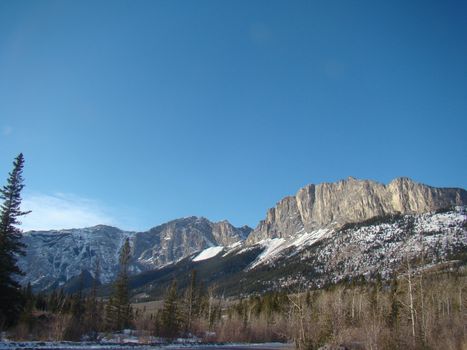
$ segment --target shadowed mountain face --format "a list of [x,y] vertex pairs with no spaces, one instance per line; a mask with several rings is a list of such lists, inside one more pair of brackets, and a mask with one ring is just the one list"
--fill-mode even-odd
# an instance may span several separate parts
[[[19,267],[27,273],[20,281],[24,284],[30,282],[35,290],[55,288],[73,280],[84,271],[88,271],[87,277],[94,276],[99,265],[101,283],[112,282],[118,271],[118,257],[123,242],[129,237],[132,250],[130,272],[134,275],[154,270],[183,260],[189,269],[194,255],[204,250],[204,254],[197,256],[194,262],[210,260],[210,273],[225,275],[225,271],[216,272],[215,261],[228,254],[231,260],[239,264],[236,270],[239,275],[269,271],[264,276],[273,276],[269,270],[282,260],[284,276],[293,275],[304,266],[300,261],[315,261],[309,266],[310,271],[328,271],[332,274],[326,277],[333,281],[333,274],[339,272],[340,279],[345,274],[332,267],[338,257],[343,257],[339,267],[345,266],[347,260],[354,261],[355,266],[348,270],[350,274],[358,268],[360,275],[371,269],[371,264],[359,264],[360,257],[377,250],[370,247],[381,245],[381,237],[390,233],[390,239],[400,243],[400,248],[395,249],[393,261],[399,261],[401,257],[397,255],[397,249],[416,251],[416,240],[412,240],[414,229],[409,225],[407,229],[391,228],[386,224],[366,230],[342,231],[348,224],[366,222],[374,219],[398,216],[399,227],[405,227],[404,215],[414,215],[413,221],[422,220],[422,215],[445,208],[467,205],[467,192],[462,189],[442,189],[419,184],[407,178],[399,178],[386,185],[372,181],[349,178],[339,182],[305,186],[295,196],[282,199],[276,206],[268,211],[266,219],[260,222],[254,231],[247,226],[236,228],[226,221],[214,223],[204,218],[191,217],[174,220],[143,232],[128,232],[112,227],[101,225],[89,228],[54,231],[32,231],[24,234],[23,241],[27,247],[25,257],[19,257]],[[461,208],[442,219],[450,223],[445,225],[436,221],[440,216],[430,217],[427,225],[417,228],[421,238],[432,226],[440,229],[428,236],[426,245],[433,244],[433,256],[446,256],[445,252],[463,250],[467,246],[465,228],[465,210]],[[324,242],[332,242],[316,251],[316,255],[328,249],[335,259],[313,258],[312,250]],[[344,252],[344,246],[331,244],[344,233],[351,245]],[[361,260],[374,262],[376,258],[371,254]],[[249,263],[243,264],[241,256],[247,253]],[[262,287],[274,285],[273,281],[265,281]],[[218,266],[222,270],[231,263]],[[232,255],[237,249],[240,257]],[[454,232],[448,227],[455,227]]]
[[309,232],[320,228],[333,227],[338,227],[348,223],[360,222],[374,217],[398,214],[419,214],[454,206],[467,204],[467,191],[462,189],[436,188],[417,183],[407,178],[397,178],[387,185],[368,180],[359,180],[351,178],[334,183],[312,184],[301,188],[295,196],[282,199],[275,207],[268,210],[266,219],[262,220],[256,228],[248,238],[250,244],[269,238],[288,237],[302,230]]
[[54,231],[33,231],[23,234],[23,241],[26,245],[26,255],[19,258],[19,265],[22,270],[28,272],[21,280],[22,285],[30,282],[37,291],[58,286],[81,274],[81,271],[88,271],[94,276],[98,264],[102,283],[108,283],[114,279],[118,271],[118,259],[120,250],[124,241],[128,236],[132,249],[132,258],[130,270],[133,274],[163,266],[174,262],[206,248],[213,246],[227,245],[244,240],[251,231],[249,227],[236,228],[226,221],[214,223],[204,218],[190,217],[171,221],[144,232],[133,232],[123,231],[117,228],[101,225],[89,228]]

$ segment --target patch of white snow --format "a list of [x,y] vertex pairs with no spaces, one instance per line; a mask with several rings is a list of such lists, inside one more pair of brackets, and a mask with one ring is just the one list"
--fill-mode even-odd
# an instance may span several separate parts
[[269,260],[274,256],[280,252],[284,248],[283,244],[287,241],[283,238],[275,238],[273,239],[269,239],[263,240],[258,244],[264,245],[265,249],[257,258],[252,264],[249,268],[251,269],[259,265],[265,261]]
[[213,246],[215,247],[210,247],[204,250],[194,258],[193,259],[192,261],[196,261],[195,262],[209,259],[214,257],[223,251],[224,247],[222,246]]

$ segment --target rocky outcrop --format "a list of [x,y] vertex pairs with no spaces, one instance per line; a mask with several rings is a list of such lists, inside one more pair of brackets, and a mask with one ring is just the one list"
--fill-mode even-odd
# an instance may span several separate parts
[[136,235],[134,240],[135,254],[138,258],[138,263],[152,267],[164,265],[180,259],[200,250],[213,246],[226,246],[245,239],[252,229],[247,227],[237,228],[232,225],[227,221],[223,221],[215,223],[201,217],[187,217],[189,218],[177,219],[156,227],[146,232],[140,233]]
[[347,223],[360,222],[375,217],[399,213],[406,214],[419,214],[453,206],[467,204],[467,190],[455,188],[436,188],[417,183],[408,178],[397,178],[387,185],[368,180],[360,180],[351,177],[335,183],[311,184],[299,190],[294,197],[287,197],[282,200],[273,208],[269,209],[265,220],[261,221],[247,239],[247,243],[252,244],[268,238],[288,237],[302,231],[310,231],[320,228],[341,226]]
[[212,233],[219,245],[227,246],[234,243],[239,242],[237,241],[246,239],[249,234],[254,230],[246,225],[239,228],[235,227],[226,220],[224,220],[216,223],[212,223]]
[[100,281],[104,283],[110,282],[118,272],[119,252],[124,241],[128,237],[134,237],[135,232],[122,231],[118,228],[102,225],[92,227],[77,229],[42,231],[31,231],[23,234],[22,241],[25,245],[25,256],[18,256],[18,265],[26,274],[19,280],[24,286],[29,282],[36,291],[60,286],[69,280],[85,271],[94,273],[98,263],[100,272]]

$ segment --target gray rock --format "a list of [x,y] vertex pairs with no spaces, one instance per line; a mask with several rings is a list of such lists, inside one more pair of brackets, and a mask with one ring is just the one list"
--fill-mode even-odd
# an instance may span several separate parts
[[374,217],[400,213],[405,214],[419,214],[453,206],[467,204],[467,190],[455,188],[437,188],[417,183],[407,178],[397,178],[387,185],[368,180],[360,180],[351,177],[335,183],[310,184],[299,190],[295,196],[282,199],[275,207],[268,210],[266,219],[261,221],[247,239],[247,244],[253,244],[267,238],[284,238],[295,234],[302,230],[309,232],[320,228],[331,227],[339,227],[347,223],[360,222]]
[[212,246],[227,246],[231,244],[245,239],[247,235],[251,232],[251,228],[236,228],[227,221],[223,221],[214,223],[204,218],[190,217],[189,218],[177,219],[151,229],[146,232],[138,233],[134,239],[134,256],[138,258],[138,263],[146,266],[149,268],[159,267],[188,256],[196,252]]

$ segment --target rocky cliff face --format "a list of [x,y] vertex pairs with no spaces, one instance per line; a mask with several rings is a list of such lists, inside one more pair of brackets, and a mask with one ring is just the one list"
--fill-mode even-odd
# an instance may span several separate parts
[[25,256],[18,257],[18,267],[27,273],[19,280],[23,285],[30,283],[37,291],[61,285],[72,278],[79,275],[83,271],[94,273],[98,261],[100,266],[100,280],[105,283],[111,281],[118,271],[118,260],[120,250],[125,239],[134,236],[136,232],[129,232],[105,225],[99,225],[94,227],[78,229],[43,231],[31,231],[23,234],[22,241],[26,245]]
[[273,208],[269,209],[265,220],[261,221],[248,238],[247,243],[252,244],[267,238],[275,238],[288,237],[302,231],[310,231],[327,227],[338,227],[348,223],[360,222],[375,217],[399,213],[406,214],[419,214],[457,205],[467,205],[467,190],[451,188],[436,188],[417,183],[407,178],[397,178],[387,185],[368,180],[359,180],[351,178],[334,183],[312,184],[300,189],[294,197],[287,197],[282,200]]
[[114,279],[118,271],[118,259],[120,250],[124,241],[128,236],[132,249],[132,258],[130,264],[130,272],[136,273],[155,268],[174,262],[206,248],[221,245],[227,246],[238,241],[245,239],[252,229],[248,227],[236,228],[226,221],[214,223],[204,218],[191,217],[171,221],[144,232],[128,232],[112,227],[101,225],[89,228],[52,231],[33,231],[25,233],[22,240],[26,247],[26,255],[18,260],[19,267],[28,273],[19,281],[24,285],[30,282],[36,290],[42,290],[59,286],[86,271],[93,275],[98,262],[100,269],[100,281],[107,284]]
[[137,234],[134,240],[135,254],[138,258],[138,262],[149,267],[160,266],[167,264],[209,247],[214,246],[226,246],[245,239],[252,229],[248,227],[236,228],[227,221],[223,221],[214,223],[204,218],[190,217],[171,221],[145,232]]

